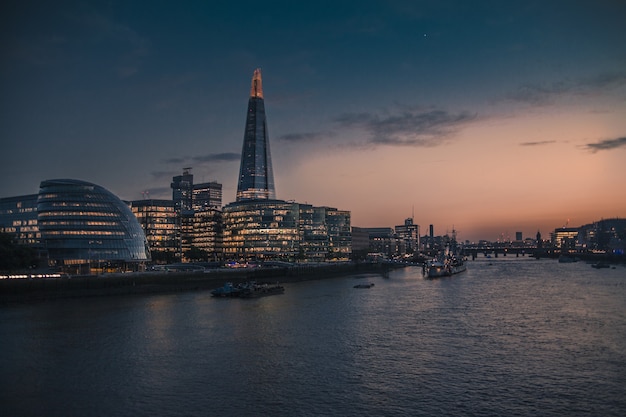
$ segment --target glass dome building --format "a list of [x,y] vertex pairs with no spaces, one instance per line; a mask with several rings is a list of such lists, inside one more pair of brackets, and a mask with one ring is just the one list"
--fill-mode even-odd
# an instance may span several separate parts
[[43,243],[47,250],[50,264],[81,272],[97,268],[102,270],[106,267],[115,270],[137,270],[137,265],[150,260],[150,254],[143,230],[128,205],[103,187],[79,180],[65,179],[41,181],[37,205],[38,223]]

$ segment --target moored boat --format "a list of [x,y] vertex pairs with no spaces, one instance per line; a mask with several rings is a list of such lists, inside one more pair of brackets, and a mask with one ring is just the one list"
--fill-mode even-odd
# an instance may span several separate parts
[[238,286],[234,286],[231,282],[228,282],[223,286],[215,289],[211,291],[211,294],[216,297],[239,297],[242,289]]
[[448,238],[445,248],[436,258],[431,260],[424,264],[423,269],[423,275],[427,278],[434,278],[454,275],[465,271],[466,269],[465,259],[460,253],[456,240],[456,233],[453,229],[452,239]]
[[433,278],[454,275],[465,271],[466,269],[465,261],[461,258],[453,257],[444,257],[446,258],[433,260],[424,265],[424,275],[428,278]]
[[253,298],[284,293],[284,287],[278,283],[257,283],[253,281],[242,285],[241,292],[239,296],[242,298]]
[[244,282],[236,285],[236,286],[229,282],[222,287],[217,288],[211,291],[211,294],[216,297],[245,298],[254,298],[269,295],[280,294],[284,292],[284,287],[277,283],[258,283],[255,281]]

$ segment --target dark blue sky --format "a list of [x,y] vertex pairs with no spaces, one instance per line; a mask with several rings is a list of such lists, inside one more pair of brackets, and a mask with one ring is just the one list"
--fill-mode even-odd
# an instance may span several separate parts
[[[1,5],[0,148],[1,197],[37,192],[40,180],[71,177],[98,183],[125,199],[139,199],[147,189],[152,197],[169,197],[171,177],[190,165],[198,181],[216,180],[224,184],[224,203],[234,200],[250,78],[258,66],[262,71],[278,197],[352,210],[354,226],[394,226],[414,212],[417,224],[453,225],[468,233],[528,230],[572,217],[574,222],[626,214],[625,197],[613,197],[626,158],[626,1],[343,1],[321,2],[11,1]],[[558,192],[562,176],[584,177],[583,187],[603,186],[592,198],[607,200],[604,211],[576,211],[582,204],[568,187],[565,200]],[[525,210],[526,221],[518,214],[487,220],[477,214],[485,207],[522,207],[529,201],[541,201],[544,209]],[[446,203],[446,194],[471,174],[471,184],[492,184],[457,193],[458,208]],[[525,172],[525,181],[518,175],[495,175],[512,170]],[[546,176],[551,178],[541,192],[535,184]]]

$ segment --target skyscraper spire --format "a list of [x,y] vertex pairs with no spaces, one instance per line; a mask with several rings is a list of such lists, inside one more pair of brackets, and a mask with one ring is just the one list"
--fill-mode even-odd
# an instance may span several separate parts
[[236,197],[236,201],[264,199],[276,199],[269,143],[269,138],[265,112],[260,69],[256,69],[253,75],[245,128],[238,185]]
[[257,97],[263,99],[262,83],[261,72],[260,68],[255,69],[253,76],[251,88],[250,97]]

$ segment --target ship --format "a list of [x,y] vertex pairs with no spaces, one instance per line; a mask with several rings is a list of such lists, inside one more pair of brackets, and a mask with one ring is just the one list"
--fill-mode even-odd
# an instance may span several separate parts
[[424,275],[428,278],[433,278],[454,275],[466,271],[466,267],[465,260],[461,257],[447,255],[449,256],[445,256],[439,257],[428,262],[424,266]]
[[461,252],[456,240],[456,232],[454,229],[451,238],[445,235],[445,249],[440,252],[435,258],[427,262],[423,266],[423,275],[427,278],[434,278],[454,275],[466,271],[465,259],[460,252]]

